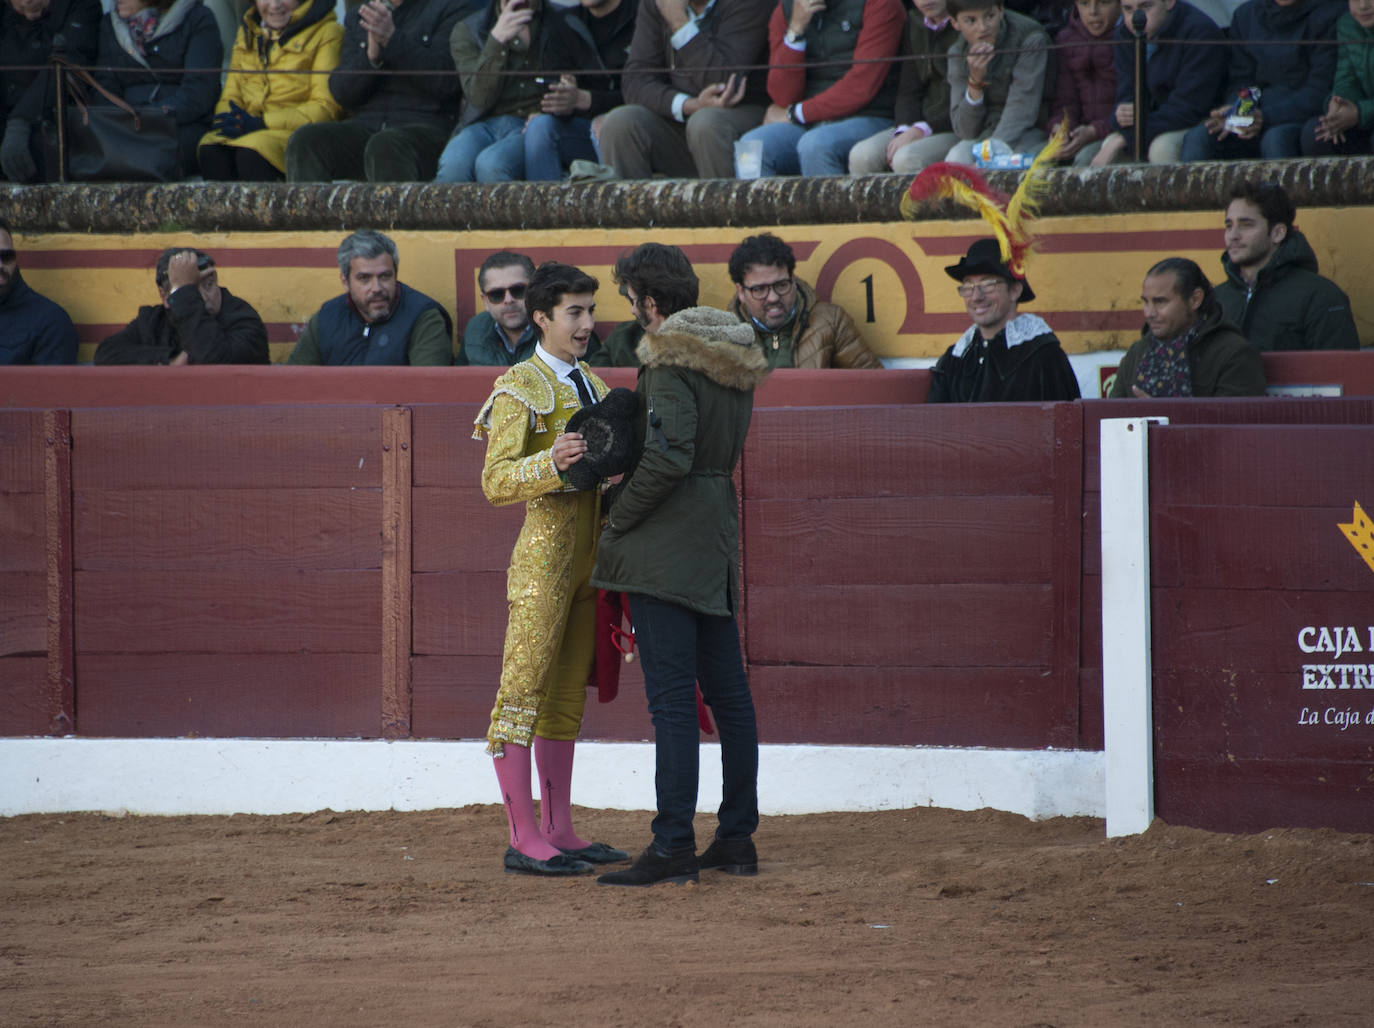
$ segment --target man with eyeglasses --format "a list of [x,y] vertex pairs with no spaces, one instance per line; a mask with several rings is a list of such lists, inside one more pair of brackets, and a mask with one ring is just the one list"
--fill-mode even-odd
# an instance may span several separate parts
[[528,313],[525,300],[528,287],[535,270],[533,262],[528,256],[510,251],[500,251],[487,257],[479,269],[478,284],[485,310],[474,316],[464,329],[462,345],[456,361],[458,365],[512,366],[532,357],[539,334]]
[[882,368],[881,361],[866,347],[852,318],[840,306],[820,301],[811,286],[794,276],[796,260],[791,248],[778,237],[767,233],[746,238],[729,257],[729,273],[737,288],[729,310],[752,327],[771,368]]
[[959,263],[944,270],[961,284],[958,290],[974,323],[933,367],[928,403],[956,402],[1063,401],[1078,399],[1081,395],[1073,369],[1049,325],[1036,315],[1018,313],[1018,304],[1035,299],[1026,277],[1016,275],[1002,258],[999,243],[993,238],[976,240]]
[[437,301],[398,280],[399,255],[395,243],[385,234],[372,230],[358,230],[341,242],[336,257],[345,293],[325,303],[311,319],[287,361],[291,364],[336,366],[375,365],[448,366],[453,363],[451,318]]
[[75,364],[77,355],[77,336],[71,319],[59,305],[30,288],[24,281],[18,265],[18,257],[8,223],[0,219],[0,327],[0,365],[37,364]]

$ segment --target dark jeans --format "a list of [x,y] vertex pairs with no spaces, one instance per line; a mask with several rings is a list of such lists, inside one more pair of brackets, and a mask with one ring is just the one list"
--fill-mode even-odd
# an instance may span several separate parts
[[1316,130],[1319,124],[1319,118],[1313,117],[1303,126],[1301,142],[1303,156],[1362,155],[1371,153],[1371,146],[1374,141],[1374,133],[1369,129],[1352,128],[1346,132],[1344,143],[1336,143],[1316,139]]
[[306,124],[291,134],[286,151],[286,179],[290,182],[327,182],[339,179],[374,182],[428,182],[434,178],[439,156],[449,138],[448,129],[422,124],[388,128],[378,131],[352,120]]
[[643,595],[630,595],[630,610],[642,661],[648,705],[655,731],[657,815],[652,824],[655,845],[667,854],[696,848],[693,825],[698,789],[700,741],[694,690],[698,683],[712,713],[720,740],[723,786],[717,835],[725,840],[751,837],[758,825],[757,777],[758,745],[754,706],[744,669],[735,618],[702,615],[681,606]]
[[283,173],[255,151],[248,148],[223,144],[204,144],[199,149],[199,159],[202,176],[208,181],[233,181],[278,182],[283,181]]
[[1180,157],[1181,162],[1233,159],[1279,159],[1300,156],[1302,123],[1287,123],[1265,128],[1258,139],[1241,139],[1229,134],[1224,138],[1209,135],[1204,123],[1191,128],[1183,139]]

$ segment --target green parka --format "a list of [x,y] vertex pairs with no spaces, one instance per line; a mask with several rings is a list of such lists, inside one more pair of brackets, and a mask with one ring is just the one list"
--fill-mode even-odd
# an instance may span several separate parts
[[670,316],[657,333],[646,334],[637,351],[641,363],[637,389],[642,401],[637,425],[644,452],[613,503],[599,545],[591,582],[599,588],[651,596],[706,615],[727,616],[738,610],[738,510],[732,474],[738,462],[752,415],[754,389],[768,373],[767,361],[754,343],[752,330],[724,311],[693,307]]
[[[1188,351],[1193,397],[1264,396],[1267,384],[1261,356],[1222,314],[1218,306],[1207,313]],[[1140,364],[1153,340],[1147,327],[1125,355],[1118,369],[1109,398],[1130,398]]]

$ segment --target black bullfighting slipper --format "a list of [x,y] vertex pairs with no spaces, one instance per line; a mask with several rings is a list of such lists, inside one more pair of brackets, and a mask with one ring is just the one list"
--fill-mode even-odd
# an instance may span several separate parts
[[756,848],[751,838],[728,840],[716,838],[697,860],[701,870],[717,869],[729,874],[740,876],[758,875],[758,868]]
[[504,856],[504,868],[506,873],[561,877],[588,874],[594,870],[593,865],[583,860],[574,859],[561,853],[545,860],[537,860],[509,846]]
[[607,864],[628,861],[631,855],[626,851],[611,847],[607,844],[600,842],[595,842],[578,849],[562,849],[563,854],[574,859],[588,862],[592,864]]
[[677,884],[695,883],[699,880],[696,854],[690,850],[678,855],[664,855],[650,845],[636,859],[632,866],[624,870],[601,875],[596,882],[601,885],[628,886],[644,887],[666,882]]

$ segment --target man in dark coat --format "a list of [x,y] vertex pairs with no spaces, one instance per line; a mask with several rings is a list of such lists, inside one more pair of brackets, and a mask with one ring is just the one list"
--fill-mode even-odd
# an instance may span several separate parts
[[1141,337],[1124,356],[1109,394],[1111,398],[1261,396],[1267,388],[1261,356],[1227,320],[1215,298],[1215,292],[1195,261],[1175,256],[1156,263],[1146,274],[1142,287],[1142,301],[1146,324]]
[[1319,274],[1316,256],[1304,235],[1294,227],[1295,208],[1281,185],[1246,182],[1234,186],[1226,212],[1225,251],[1221,259],[1228,279],[1215,289],[1226,317],[1260,350],[1358,349],[1360,344],[1349,299],[1335,283]]
[[[330,92],[351,115],[342,121],[304,124],[291,135],[286,152],[286,178],[290,183],[347,179],[377,182],[430,181],[456,119],[460,86],[449,51],[450,34],[461,18],[477,9],[476,0],[367,0],[348,10],[340,63],[329,78]],[[421,74],[370,74],[378,70]]]
[[174,247],[164,250],[156,264],[155,279],[161,302],[158,306],[142,306],[134,320],[122,330],[104,339],[96,349],[95,364],[269,364],[268,342],[264,324],[253,307],[218,284],[215,263],[210,256],[198,250]]
[[23,280],[9,225],[0,219],[0,364],[72,364],[76,362],[78,342],[72,320],[60,306],[31,289]]
[[[672,315],[641,341],[638,389],[641,399],[638,432],[645,449],[612,506],[599,545],[591,584],[626,594],[640,649],[649,709],[655,729],[657,813],[652,825],[653,840],[628,869],[599,877],[599,884],[633,886],[697,881],[699,868],[718,868],[734,874],[756,874],[757,858],[752,836],[758,824],[757,777],[758,747],[754,707],[742,661],[736,619],[739,608],[737,499],[732,479],[751,421],[754,389],[769,371],[751,328],[728,313],[710,308],[691,308]],[[720,737],[723,793],[715,839],[698,859],[693,824],[698,787],[699,744],[696,684],[713,712]]]
[[946,267],[947,274],[960,282],[959,292],[975,324],[935,363],[927,402],[1054,401],[1079,399],[1080,394],[1075,374],[1054,333],[1044,321],[1035,315],[1018,313],[1017,304],[1035,299],[1027,279],[1016,276],[1002,259],[998,242],[990,238],[975,241],[957,265]]

